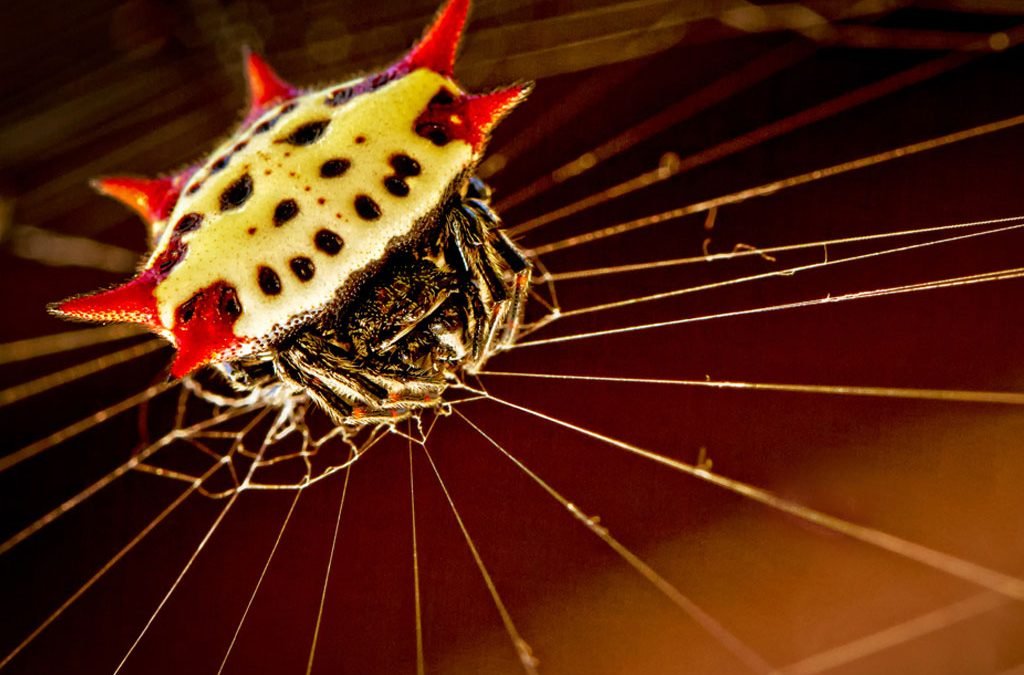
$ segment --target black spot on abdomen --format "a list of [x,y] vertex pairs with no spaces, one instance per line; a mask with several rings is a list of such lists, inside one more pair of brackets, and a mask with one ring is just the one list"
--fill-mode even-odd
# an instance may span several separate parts
[[338,106],[350,100],[355,94],[354,89],[350,87],[346,87],[333,90],[325,101],[328,106]]
[[408,184],[402,178],[395,176],[390,176],[383,181],[386,188],[393,196],[404,197],[408,195],[410,190]]
[[291,102],[282,107],[276,115],[266,120],[255,127],[253,131],[254,134],[261,134],[268,131],[284,116],[296,108],[298,104]]
[[351,162],[347,159],[341,158],[329,159],[321,165],[320,172],[321,177],[328,178],[334,178],[342,175],[351,167]]
[[202,293],[201,292],[194,295],[186,301],[177,307],[175,314],[177,324],[184,324],[190,322],[194,315],[196,305]]
[[188,246],[175,237],[170,242],[167,249],[155,260],[155,268],[159,279],[165,278],[170,272],[183,258],[188,249]]
[[447,89],[442,87],[429,101],[429,105],[436,106],[444,106],[451,105],[455,100],[454,95]]
[[358,215],[365,220],[374,220],[380,217],[381,213],[380,207],[373,199],[366,195],[358,195],[355,199],[354,203],[355,209]]
[[299,213],[299,207],[294,199],[285,199],[278,203],[274,212],[273,219],[276,226],[280,226],[292,219]]
[[301,281],[305,282],[311,280],[315,273],[315,266],[312,260],[306,257],[301,256],[291,259],[289,265],[294,275]]
[[319,120],[304,124],[295,129],[290,135],[282,139],[278,139],[278,142],[284,142],[294,146],[306,146],[316,142],[322,135],[331,120]]
[[261,123],[254,128],[254,134],[260,134],[265,133],[270,130],[277,121],[277,117],[275,117]]
[[235,288],[231,286],[224,286],[221,290],[219,301],[219,308],[222,313],[229,317],[236,318],[242,314],[242,307]]
[[261,266],[258,270],[258,282],[261,290],[267,295],[276,295],[280,294],[282,289],[280,277],[274,270],[266,266]]
[[421,166],[415,159],[405,154],[396,154],[391,157],[390,162],[391,166],[399,177],[410,177],[419,175],[421,172]]
[[314,238],[314,243],[319,250],[331,256],[338,254],[344,246],[344,242],[340,235],[328,229],[321,229],[316,234]]
[[250,175],[246,173],[225,189],[220,196],[220,207],[221,211],[231,210],[242,206],[251,196],[253,192],[253,182]]
[[431,122],[427,122],[418,125],[415,130],[417,134],[428,139],[435,145],[440,147],[449,143],[450,139],[448,132],[442,125]]
[[201,214],[193,212],[185,215],[179,219],[174,228],[174,236],[180,236],[186,233],[198,229],[203,219]]

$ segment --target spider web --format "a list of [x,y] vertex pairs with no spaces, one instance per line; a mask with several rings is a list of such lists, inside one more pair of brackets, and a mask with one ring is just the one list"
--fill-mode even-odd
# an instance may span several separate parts
[[[806,44],[768,45],[652,115],[624,122],[624,132],[515,175],[532,134],[513,129],[486,169],[505,191],[505,218],[543,262],[531,300],[532,324],[513,348],[449,392],[450,407],[405,426],[348,430],[331,427],[301,396],[271,389],[238,399],[209,379],[149,385],[124,375],[126,365],[167,361],[159,342],[109,328],[76,330],[39,342],[7,342],[1,354],[18,369],[0,401],[15,411],[66,388],[110,396],[97,413],[53,410],[41,438],[36,427],[2,459],[3,477],[44,476],[49,507],[5,507],[17,523],[0,550],[20,581],[28,564],[49,559],[27,600],[4,667],[17,670],[55,661],[40,645],[71,645],[108,599],[130,591],[135,601],[79,663],[101,672],[189,667],[319,672],[333,667],[456,672],[488,670],[677,672],[680,662],[693,672],[892,672],[998,671],[1016,666],[1022,583],[1013,444],[1023,398],[1006,356],[1020,333],[1006,311],[1024,273],[1014,253],[1023,219],[1005,203],[994,167],[970,199],[962,166],[993,165],[999,143],[1019,138],[1020,110],[988,111],[965,124],[954,113],[933,129],[871,125],[887,134],[863,148],[846,146],[836,134],[857,126],[847,117],[829,129],[811,125],[877,101],[1015,44],[1013,25],[958,35],[916,27],[912,34],[882,22],[809,21],[807,3],[768,10],[729,10],[717,18],[725,26],[802,25],[805,34],[840,43],[914,38],[950,52],[842,83],[831,98],[816,92],[811,105],[690,153],[664,154],[680,140],[660,135],[769,78],[806,62]],[[704,166],[805,130],[804,144],[829,139],[831,147],[753,180],[726,164],[729,177],[691,186],[677,179]],[[902,190],[885,190],[888,180],[942,180],[947,170],[961,189],[936,208],[899,209]],[[112,511],[97,505],[108,496],[136,511],[107,540],[94,530]],[[579,13],[614,23],[617,11],[666,12],[660,3],[635,3]],[[848,196],[842,213],[829,202],[868,189],[877,203],[861,208]],[[527,23],[540,36],[573,20]],[[83,558],[61,564],[52,547],[59,543]],[[72,476],[102,476],[93,481],[56,480],[55,463]],[[570,102],[600,95],[585,79]],[[57,368],[39,376],[35,363],[52,358]],[[636,152],[641,170],[615,161]],[[133,343],[112,353],[104,346],[117,339]],[[928,349],[928,332],[940,334],[939,349]],[[954,78],[951,92],[977,92]],[[114,492],[128,481],[144,492]]]

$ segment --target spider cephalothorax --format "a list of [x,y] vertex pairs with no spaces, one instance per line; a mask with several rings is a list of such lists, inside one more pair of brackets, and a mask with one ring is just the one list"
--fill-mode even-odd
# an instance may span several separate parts
[[485,186],[472,176],[492,129],[529,91],[526,84],[478,95],[466,93],[451,76],[470,0],[450,0],[421,40],[406,56],[383,72],[314,91],[301,91],[283,81],[255,54],[246,55],[252,105],[239,130],[206,161],[162,179],[109,178],[98,181],[98,189],[131,205],[150,223],[153,248],[140,274],[119,287],[56,304],[54,312],[81,320],[139,322],[172,341],[177,349],[171,373],[181,378],[206,365],[216,365],[240,388],[274,377],[306,391],[338,420],[348,423],[399,418],[414,408],[435,404],[449,379],[460,369],[473,370],[515,336],[531,265],[499,229]]

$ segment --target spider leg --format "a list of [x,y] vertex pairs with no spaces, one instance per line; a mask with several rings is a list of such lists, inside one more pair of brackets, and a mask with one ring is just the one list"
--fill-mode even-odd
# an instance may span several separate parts
[[500,348],[505,348],[515,340],[518,334],[526,303],[532,271],[532,266],[525,256],[511,241],[503,231],[495,229],[490,232],[493,238],[492,243],[494,248],[509,266],[515,277],[511,306],[501,338]]
[[[460,276],[471,302],[478,304],[487,312],[473,312],[474,316],[487,317],[473,332],[473,358],[468,368],[471,372],[482,366],[485,358],[514,341],[521,319],[532,267],[526,259],[499,228],[501,222],[482,199],[468,198],[453,207],[448,225],[445,255],[449,264]],[[510,273],[514,278],[511,288],[503,279]]]
[[279,351],[275,358],[275,367],[282,376],[303,388],[326,410],[338,421],[348,422],[355,407],[379,406],[387,400],[389,393],[385,387],[361,373],[349,357],[337,344],[310,333],[304,333],[286,348]]
[[295,365],[292,359],[288,358],[283,354],[278,354],[274,360],[274,366],[281,379],[293,385],[306,391],[310,397],[337,422],[344,423],[351,414],[353,409],[349,403],[322,380],[304,371]]
[[[467,235],[465,217],[459,218],[452,216],[447,224],[444,240],[444,254],[446,262],[456,273],[464,296],[471,307],[467,313],[469,317],[481,317],[486,315],[489,304],[477,280],[482,277],[487,280],[478,270],[478,257],[474,254],[475,248],[470,246]],[[487,327],[484,322],[472,319],[467,326],[471,348],[471,362],[478,362],[484,355],[487,342],[485,336]]]
[[307,390],[336,420],[345,423],[363,424],[401,419],[415,409],[434,405],[443,391],[445,384],[442,378],[402,379],[381,373],[367,374],[367,370],[337,343],[332,340],[308,332],[301,335],[275,357],[275,365],[282,376]]

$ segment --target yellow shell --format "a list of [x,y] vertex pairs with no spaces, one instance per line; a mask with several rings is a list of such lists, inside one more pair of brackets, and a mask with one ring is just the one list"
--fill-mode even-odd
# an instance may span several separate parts
[[[253,133],[261,123],[275,118],[281,107],[272,109],[240,135],[222,146],[188,184],[200,186],[191,195],[187,186],[169,218],[170,224],[147,264],[152,265],[171,242],[174,224],[190,213],[203,216],[200,227],[180,237],[189,252],[157,286],[155,292],[161,324],[173,328],[176,309],[198,291],[220,280],[235,288],[243,310],[234,327],[235,336],[256,346],[267,343],[282,331],[331,305],[359,273],[385,258],[398,243],[417,232],[417,226],[432,213],[473,159],[473,149],[466,141],[454,139],[440,147],[415,132],[415,120],[442,87],[457,95],[463,93],[452,80],[427,69],[420,69],[338,106],[327,105],[328,90],[313,92],[294,100],[295,107],[265,133]],[[405,179],[409,189],[404,197],[388,191],[384,181],[396,174],[391,159],[401,154],[413,158],[422,172]],[[246,173],[251,179],[251,195],[238,208],[222,208],[222,196]],[[315,143],[294,146],[286,140],[305,125],[327,120],[327,125]],[[338,235],[345,244],[335,256],[318,249],[314,237],[324,228]],[[280,293],[268,294],[259,287],[259,268],[268,266],[280,279]],[[303,282],[290,269],[290,260],[307,256],[315,266],[315,276]],[[275,224],[275,208],[289,198],[297,204],[299,212],[285,223]],[[371,219],[360,214],[355,200],[364,195],[378,207],[379,216]],[[348,164],[343,174],[324,178],[320,168],[336,159]],[[231,154],[226,167],[210,175],[213,163]],[[241,151],[231,152],[241,141],[247,143]]]

